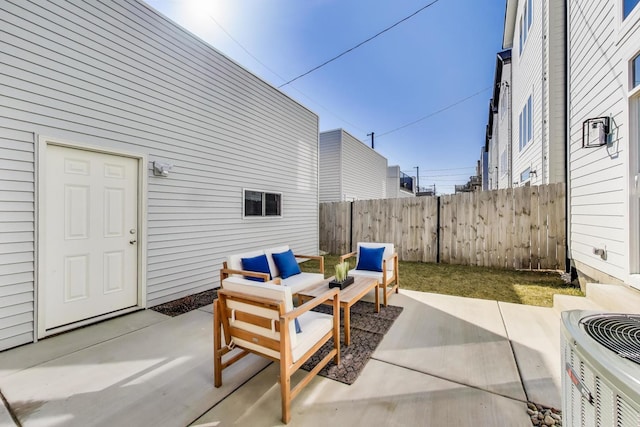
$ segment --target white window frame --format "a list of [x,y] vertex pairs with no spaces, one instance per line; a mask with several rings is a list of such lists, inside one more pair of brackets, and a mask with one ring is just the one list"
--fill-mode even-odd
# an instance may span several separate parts
[[[520,174],[520,183],[523,184],[530,181],[531,179],[531,167],[527,167],[527,168],[523,170]],[[526,178],[524,178],[524,176],[526,173]]]
[[[258,218],[262,219],[267,218],[282,218],[283,206],[283,193],[274,191],[270,191],[247,188],[243,188],[242,195],[242,215],[244,219],[254,219]],[[245,206],[246,200],[246,193],[249,192],[262,193],[262,211],[261,215],[247,215]],[[279,215],[266,215],[266,198],[267,194],[279,195]]]
[[519,119],[519,150],[522,151],[526,148],[533,139],[533,95],[531,94],[528,98],[520,112]]
[[533,19],[533,0],[525,0],[523,10],[519,22],[519,50],[520,56],[524,49],[532,25]]

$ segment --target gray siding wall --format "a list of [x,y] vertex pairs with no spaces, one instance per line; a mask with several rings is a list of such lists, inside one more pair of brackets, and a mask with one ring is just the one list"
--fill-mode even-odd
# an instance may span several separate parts
[[325,202],[342,201],[342,195],[341,154],[342,146],[341,142],[342,132],[341,128],[331,131],[321,132],[319,139],[319,197],[321,203]]
[[342,183],[343,196],[349,199],[368,200],[386,198],[387,159],[345,131],[343,129],[342,134],[342,167],[343,185]]
[[0,350],[33,340],[34,318],[34,243],[34,133],[11,128],[0,127]]
[[[287,243],[297,252],[318,253],[318,120],[317,116],[142,3],[134,0],[120,0],[105,2],[54,1],[33,3],[0,0],[0,158],[0,207],[0,350],[33,340],[34,246],[34,134],[101,147],[148,155],[149,161],[162,160],[175,164],[169,178],[155,178],[149,170],[147,203],[148,237],[147,306],[151,306],[219,285],[218,271],[227,254]],[[242,219],[243,188],[283,193],[283,214],[281,218]]]
[[[632,255],[637,251],[638,228],[630,225],[636,220],[628,202],[633,195],[629,184],[633,179],[633,162],[630,158],[630,146],[635,148],[637,154],[638,132],[630,136],[630,105],[633,101],[630,94],[630,61],[640,51],[640,27],[636,13],[634,22],[630,19],[623,23],[616,8],[620,6],[620,2],[585,1],[571,0],[569,4],[569,80],[570,102],[569,106],[570,155],[570,229],[571,255],[580,270],[584,269],[590,277],[596,278],[599,272],[626,282],[631,274],[640,272],[634,271]],[[611,145],[597,148],[582,148],[582,124],[585,119],[611,115],[614,125]],[[593,248],[604,248],[608,251],[607,261],[593,254]]]

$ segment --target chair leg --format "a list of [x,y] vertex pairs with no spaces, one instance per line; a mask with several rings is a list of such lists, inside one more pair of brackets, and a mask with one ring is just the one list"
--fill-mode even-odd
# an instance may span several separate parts
[[218,300],[214,300],[214,314],[213,318],[214,323],[213,327],[214,333],[214,346],[213,350],[214,356],[214,383],[215,387],[221,387],[222,383],[222,361],[221,363],[222,357],[221,330],[220,307]]
[[288,424],[291,418],[291,380],[287,369],[285,364],[281,360],[280,367],[280,380],[281,394],[282,416],[282,423]]

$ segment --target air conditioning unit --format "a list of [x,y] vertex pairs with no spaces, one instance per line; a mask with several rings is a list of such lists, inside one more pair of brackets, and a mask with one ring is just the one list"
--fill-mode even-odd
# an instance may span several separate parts
[[562,312],[562,394],[563,426],[592,426],[613,427],[640,426],[640,315],[605,313],[597,313],[579,310]]

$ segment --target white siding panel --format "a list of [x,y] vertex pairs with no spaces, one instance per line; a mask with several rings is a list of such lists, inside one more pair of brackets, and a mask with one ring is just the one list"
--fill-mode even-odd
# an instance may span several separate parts
[[343,148],[342,166],[343,176],[343,192],[347,197],[361,200],[386,198],[387,159],[351,135],[342,130]]
[[319,184],[320,188],[319,193],[320,203],[326,202],[343,201],[342,189],[341,168],[342,133],[340,129],[330,131],[320,132],[320,142],[319,153],[320,158],[319,163]]
[[[627,279],[630,269],[629,253],[633,241],[637,241],[638,236],[630,236],[630,221],[628,184],[629,180],[629,127],[627,70],[630,53],[640,45],[640,31],[637,24],[622,42],[616,7],[620,2],[583,1],[569,0],[569,88],[570,96],[569,115],[570,137],[570,199],[571,215],[570,232],[571,256],[577,261],[623,281]],[[582,124],[585,119],[611,115],[614,120],[613,143],[609,146],[594,148],[582,148]],[[593,247],[606,247],[609,253],[606,261],[593,254]]]
[[[217,286],[220,266],[229,254],[288,243],[297,252],[318,253],[318,119],[315,114],[143,4],[135,0],[71,3],[60,0],[34,3],[0,0],[0,25],[2,32],[0,59],[0,209],[6,210],[0,220],[0,256],[21,273],[0,275],[0,287],[29,283],[31,287],[22,296],[33,302],[34,214],[34,134],[100,147],[147,155],[149,161],[162,160],[174,165],[169,177],[156,177],[148,170],[148,193],[144,195],[148,216],[148,258],[147,305],[153,305]],[[282,193],[282,218],[242,218],[242,188]],[[13,326],[0,329],[0,349],[32,340],[33,318],[27,323],[23,312]],[[0,296],[0,318],[7,309],[7,300]]]

